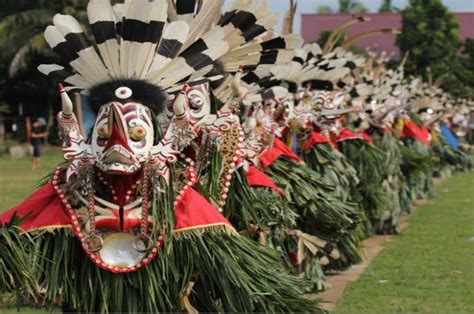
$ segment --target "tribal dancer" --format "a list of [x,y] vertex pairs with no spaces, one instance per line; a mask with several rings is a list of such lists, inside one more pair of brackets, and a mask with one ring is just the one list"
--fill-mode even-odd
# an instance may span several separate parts
[[[0,288],[17,289],[39,303],[49,306],[61,304],[65,310],[89,312],[164,312],[178,311],[235,312],[288,312],[317,310],[314,303],[302,298],[302,280],[287,274],[281,265],[278,254],[238,235],[232,225],[203,197],[193,188],[198,182],[194,158],[185,154],[185,148],[208,126],[210,110],[209,82],[217,78],[204,77],[213,62],[227,51],[234,40],[243,44],[265,31],[269,9],[259,1],[239,1],[210,29],[223,1],[206,1],[197,14],[193,1],[135,1],[111,6],[107,0],[92,0],[88,7],[89,21],[97,46],[90,44],[78,22],[71,16],[57,14],[45,32],[46,41],[64,60],[65,66],[53,64],[39,66],[40,71],[65,83],[61,90],[62,110],[57,116],[63,138],[65,163],[58,167],[48,182],[21,204],[0,216],[2,227],[0,266],[9,265],[8,272],[12,274]],[[91,135],[87,140],[82,135],[66,91],[81,90],[87,93],[88,102],[98,115]],[[172,114],[164,113],[169,104]]]

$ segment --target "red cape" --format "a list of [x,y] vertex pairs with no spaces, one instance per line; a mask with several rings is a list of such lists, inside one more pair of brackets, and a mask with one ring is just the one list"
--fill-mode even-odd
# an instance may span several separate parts
[[283,191],[279,188],[277,186],[267,175],[258,169],[254,166],[250,166],[248,170],[245,174],[248,182],[250,186],[266,187],[271,189],[278,193],[284,199],[284,195]]
[[339,133],[336,138],[336,142],[340,142],[348,140],[356,140],[354,139],[364,140],[363,136],[362,136],[351,131],[345,128],[339,132]]
[[[7,224],[15,214],[20,218],[25,218],[20,224],[20,228],[25,232],[44,229],[51,229],[72,226],[69,217],[67,216],[65,206],[54,188],[52,183],[48,182],[47,184],[37,190],[22,203],[0,215],[0,225]],[[231,224],[206,200],[192,188],[188,188],[175,206],[175,231],[186,229],[206,227],[214,225],[220,225],[225,224],[231,226]]]
[[282,156],[286,157],[295,161],[299,162],[300,158],[296,155],[293,152],[289,147],[285,145],[282,141],[275,137],[272,148],[266,151],[259,157],[262,167],[266,168],[270,166],[275,160]]
[[364,131],[359,132],[360,136],[361,135],[363,140],[371,144],[373,144],[373,140],[371,136]]
[[330,140],[318,132],[312,132],[312,134],[311,136],[305,144],[304,147],[305,150],[309,149],[314,145],[326,143],[331,144]]
[[64,206],[52,183],[49,182],[31,194],[28,198],[18,205],[8,210],[1,215],[0,216],[0,225],[7,224],[12,218],[15,215],[25,220],[21,222],[20,227],[24,232],[40,229],[56,228],[65,227],[70,227],[71,225],[70,221],[63,207]]
[[426,126],[423,125],[421,129],[420,129],[416,123],[411,120],[407,120],[409,121],[405,121],[403,131],[403,137],[411,138],[419,142],[421,142],[429,146],[430,145],[429,136],[429,132],[426,127]]

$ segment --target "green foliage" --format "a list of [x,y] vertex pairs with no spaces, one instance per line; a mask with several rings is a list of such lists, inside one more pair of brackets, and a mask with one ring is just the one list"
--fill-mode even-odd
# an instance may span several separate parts
[[342,201],[333,195],[334,186],[324,181],[320,175],[303,164],[297,164],[286,158],[280,158],[272,163],[265,171],[277,185],[284,191],[286,199],[289,200],[293,210],[300,215],[301,230],[313,234],[330,241],[336,241],[348,230],[354,228],[357,221],[357,214],[352,203]]
[[[12,108],[19,103],[23,103],[24,113],[28,116],[44,116],[55,111],[52,106],[57,100],[57,95],[54,85],[43,75],[38,72],[37,65],[44,63],[56,63],[58,59],[46,43],[43,37],[43,32],[47,25],[51,24],[53,15],[58,12],[74,15],[81,24],[87,20],[86,13],[87,0],[41,0],[37,1],[21,0],[0,0],[0,5],[2,9],[0,13],[0,99],[5,100]],[[16,114],[15,110],[11,110],[12,115]]]
[[328,14],[333,13],[333,10],[331,6],[325,5],[320,5],[316,7],[316,12],[320,14]]
[[[147,312],[154,313],[159,311],[176,312],[182,310],[181,297],[192,277],[196,276],[197,281],[190,297],[192,304],[202,312],[292,312],[299,311],[312,312],[317,310],[317,303],[303,298],[304,281],[289,274],[284,270],[277,252],[259,246],[254,242],[243,237],[209,232],[204,235],[190,235],[181,239],[172,239],[151,263],[142,269],[132,273],[118,275],[102,270],[86,258],[80,244],[68,229],[41,232],[28,237],[6,229],[1,229],[0,256],[1,277],[6,276],[0,285],[0,292],[18,290],[19,294],[32,298],[29,303],[46,306],[45,310],[61,303],[68,312],[74,309],[84,312]],[[44,291],[39,293],[36,287],[45,287]],[[15,287],[19,284],[22,289]]]
[[53,11],[48,9],[33,9],[27,11],[21,12],[7,16],[0,23],[0,59],[7,61],[11,60],[16,52],[23,46],[29,42],[32,38],[43,30],[50,22]]
[[392,4],[392,0],[383,0],[383,1],[379,9],[380,14],[381,13],[388,12],[399,12],[399,9],[393,6]]
[[402,53],[410,53],[405,69],[408,74],[416,74],[427,78],[427,69],[431,68],[433,75],[435,79],[443,75],[447,75],[443,88],[457,96],[466,96],[473,95],[474,69],[472,62],[472,42],[467,42],[466,50],[468,57],[457,57],[462,44],[459,38],[459,25],[454,15],[450,13],[440,0],[410,0],[410,5],[401,12],[403,21],[402,32],[397,39],[397,43]]
[[374,146],[369,144],[364,140],[350,140],[339,142],[339,149],[347,158],[351,164],[357,171],[361,183],[358,187],[358,191],[362,196],[362,203],[368,217],[372,220],[376,220],[382,216],[388,204],[387,195],[383,189],[382,184],[386,174],[385,161],[387,157],[386,153]]
[[[327,41],[332,31],[333,30],[324,30],[322,31],[321,32],[319,38],[317,41],[317,43],[321,46],[319,47],[323,47]],[[340,46],[342,44],[343,40],[343,38],[340,38],[336,43],[335,47],[336,46]]]
[[474,39],[470,38],[466,38],[465,42],[463,43],[462,54],[451,60],[446,69],[447,71],[451,71],[452,75],[445,80],[442,87],[450,91],[457,96],[468,97],[474,97]]
[[358,1],[350,0],[339,0],[339,12],[344,13],[367,13],[368,11],[367,7],[363,4]]

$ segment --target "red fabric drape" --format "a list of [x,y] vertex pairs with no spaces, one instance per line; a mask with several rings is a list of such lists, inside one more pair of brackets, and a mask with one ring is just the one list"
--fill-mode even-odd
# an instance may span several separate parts
[[253,186],[266,187],[271,189],[278,193],[282,198],[284,198],[284,194],[282,190],[279,188],[277,186],[267,175],[258,169],[254,166],[250,166],[248,170],[245,174],[248,182],[250,186]]
[[[0,224],[8,224],[15,214],[21,218],[26,218],[21,222],[20,227],[25,232],[37,229],[63,227],[70,226],[70,221],[65,212],[64,206],[59,196],[55,190],[51,182],[48,183],[36,191],[22,203],[0,215]],[[175,208],[175,229],[196,228],[218,224],[224,224],[231,225],[219,212],[200,195],[190,187],[185,192]]]
[[188,188],[185,192],[175,208],[175,230],[177,231],[181,229],[196,228],[220,224],[225,224],[231,226],[231,224],[205,199],[192,188]]
[[352,140],[356,139],[363,140],[363,138],[361,135],[353,133],[353,132],[345,128],[341,130],[337,136],[336,141],[336,142],[340,142],[348,140]]
[[270,166],[273,162],[281,156],[283,156],[298,162],[301,161],[299,157],[293,153],[293,151],[280,140],[277,138],[274,139],[273,147],[259,156],[262,167],[266,168]]
[[371,144],[373,144],[373,140],[371,136],[364,131],[359,132],[360,136],[361,135],[363,140]]
[[313,146],[317,144],[330,143],[329,139],[317,132],[313,132],[311,136],[305,144],[304,147],[305,150],[309,149]]
[[0,215],[0,224],[7,224],[12,218],[15,215],[21,218],[26,218],[20,223],[20,228],[24,231],[28,231],[41,228],[68,226],[70,223],[69,219],[65,212],[61,199],[55,190],[52,183],[48,182],[47,184],[37,190],[21,203]]
[[425,126],[424,126],[420,129],[416,123],[410,120],[407,121],[405,121],[404,126],[403,133],[403,137],[411,138],[415,140],[423,143],[427,145],[430,145],[429,138],[428,139],[429,133]]

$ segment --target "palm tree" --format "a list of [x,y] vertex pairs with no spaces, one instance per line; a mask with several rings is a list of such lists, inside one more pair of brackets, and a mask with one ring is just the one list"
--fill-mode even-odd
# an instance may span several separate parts
[[[0,100],[6,100],[12,109],[11,115],[17,117],[14,105],[21,102],[24,106],[26,115],[39,116],[50,115],[55,111],[51,108],[56,101],[55,87],[50,80],[39,74],[36,68],[39,64],[54,62],[56,57],[43,38],[43,32],[47,25],[51,24],[53,15],[59,12],[74,15],[80,22],[86,19],[85,9],[87,4],[87,0],[39,0],[35,1],[27,0],[0,0],[0,5],[2,9],[0,13],[0,65],[6,65],[0,68]],[[55,120],[50,116],[50,122]]]
[[8,78],[16,75],[20,70],[25,69],[30,61],[32,54],[43,55],[48,57],[52,56],[52,52],[45,42],[42,35],[45,27],[51,23],[52,16],[57,12],[62,12],[76,16],[80,21],[85,19],[85,8],[87,0],[76,0],[72,1],[62,0],[58,6],[58,1],[47,0],[33,1],[24,1],[0,0],[0,6],[2,6],[2,12],[0,16],[0,59],[3,64],[9,64],[7,73],[2,73],[3,75],[8,74]]

